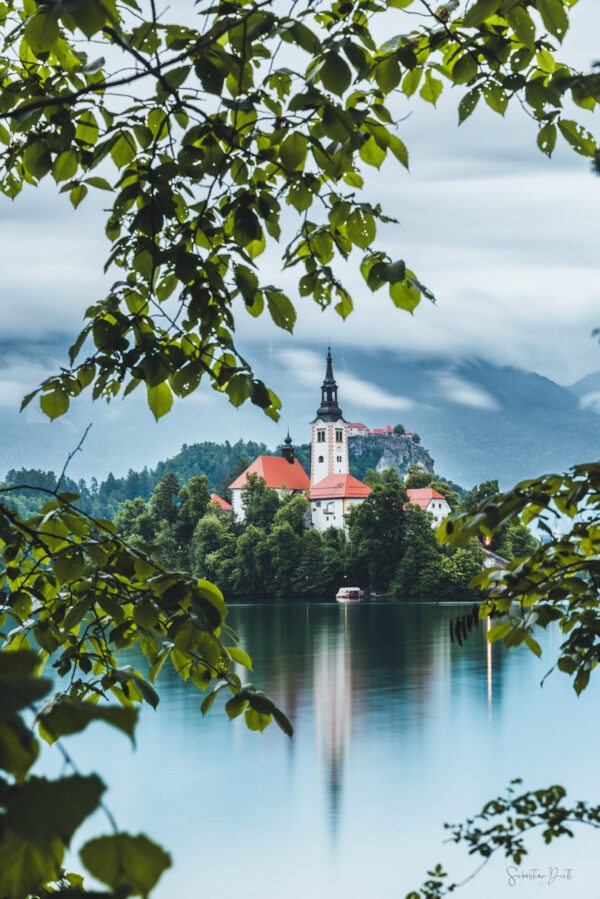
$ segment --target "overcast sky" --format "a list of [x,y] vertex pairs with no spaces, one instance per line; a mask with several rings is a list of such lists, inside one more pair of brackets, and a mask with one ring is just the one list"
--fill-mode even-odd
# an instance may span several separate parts
[[[589,333],[599,324],[598,236],[600,221],[600,179],[591,174],[589,162],[559,142],[551,162],[536,149],[536,125],[516,106],[503,119],[480,103],[472,117],[458,128],[456,108],[463,90],[446,87],[437,109],[398,97],[395,113],[408,116],[397,132],[408,146],[411,162],[409,174],[394,161],[366,173],[366,196],[401,222],[381,230],[378,242],[395,258],[402,258],[437,295],[436,306],[424,301],[412,316],[395,309],[383,291],[371,296],[358,272],[358,260],[343,273],[356,302],[356,312],[344,323],[331,311],[321,312],[310,300],[302,299],[294,338],[279,331],[265,318],[255,320],[241,313],[237,339],[261,368],[261,359],[269,359],[269,372],[279,359],[282,378],[302,369],[289,363],[296,348],[321,353],[328,340],[349,358],[353,345],[445,356],[450,361],[472,356],[533,370],[566,385],[600,368],[600,349]],[[21,434],[14,446],[26,445],[26,423],[38,420],[36,411],[17,417],[19,399],[61,360],[63,349],[80,328],[85,306],[102,296],[108,283],[100,273],[108,246],[103,234],[105,194],[98,192],[74,211],[49,181],[37,189],[28,189],[12,203],[4,198],[0,229],[3,262],[0,313],[0,413],[5,436]],[[144,462],[156,462],[150,447],[156,442],[156,452],[205,438],[239,437],[242,418],[210,390],[190,402],[191,415],[179,415],[158,431],[139,401],[93,414],[116,435],[133,427],[142,430]],[[561,56],[586,70],[600,54],[596,46],[600,28],[600,1],[582,0],[571,11],[572,25]],[[62,445],[59,430],[69,442],[90,412],[86,401],[72,417],[54,428],[51,444]],[[277,258],[271,255],[262,262],[261,280],[283,283],[295,295],[293,279],[281,274]],[[391,412],[403,403],[401,384],[386,397],[372,395],[374,409]],[[263,433],[270,443],[267,420],[253,410],[252,437]],[[594,120],[579,108],[573,114],[598,135]],[[122,467],[139,467],[134,458]]]

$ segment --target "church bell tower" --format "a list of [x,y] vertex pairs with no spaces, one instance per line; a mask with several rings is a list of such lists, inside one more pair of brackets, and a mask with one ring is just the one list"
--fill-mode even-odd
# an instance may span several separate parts
[[312,432],[311,441],[311,484],[315,485],[330,474],[349,474],[348,457],[348,445],[347,422],[343,419],[342,412],[338,404],[338,387],[333,374],[331,351],[328,347],[325,378],[321,387],[321,404],[311,425]]

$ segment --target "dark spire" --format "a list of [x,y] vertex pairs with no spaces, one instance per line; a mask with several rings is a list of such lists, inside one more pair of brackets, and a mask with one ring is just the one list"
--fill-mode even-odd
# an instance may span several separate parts
[[322,391],[321,406],[317,411],[316,420],[320,419],[324,421],[337,421],[343,419],[342,412],[338,404],[338,400],[337,395],[338,387],[334,377],[332,363],[331,350],[328,346],[325,378],[322,384],[321,391]]
[[294,449],[292,444],[292,440],[289,433],[289,428],[284,442],[284,446],[282,448],[282,455],[290,464],[294,465]]

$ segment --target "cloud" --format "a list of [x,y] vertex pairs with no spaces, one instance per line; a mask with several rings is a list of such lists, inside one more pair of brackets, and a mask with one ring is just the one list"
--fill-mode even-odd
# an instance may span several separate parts
[[581,409],[593,411],[600,414],[600,391],[595,391],[580,396],[579,405]]
[[484,410],[498,410],[498,404],[492,396],[480,387],[455,375],[447,373],[437,375],[436,380],[443,397],[451,402]]

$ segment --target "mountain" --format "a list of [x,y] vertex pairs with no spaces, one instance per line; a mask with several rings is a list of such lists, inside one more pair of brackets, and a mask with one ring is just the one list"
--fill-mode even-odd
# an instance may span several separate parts
[[568,388],[579,400],[579,408],[600,414],[600,371],[596,371],[586,376],[568,387]]
[[[479,359],[452,363],[439,359],[406,359],[397,354],[377,352],[377,365],[371,353],[360,352],[345,356],[345,364],[353,377],[376,384],[389,393],[407,399],[412,405],[394,415],[406,428],[419,433],[423,446],[433,455],[436,471],[468,487],[487,479],[496,478],[505,488],[520,480],[553,470],[563,470],[576,463],[596,458],[600,451],[600,417],[589,409],[580,409],[579,398],[573,391],[537,374],[510,367],[497,366]],[[380,413],[351,405],[351,397],[343,397],[344,414],[352,406],[352,419],[364,421],[370,427],[388,423]],[[395,423],[387,409],[384,414],[391,425]]]
[[[336,346],[331,347],[341,406],[345,419],[375,428],[401,423],[421,437],[421,446],[432,455],[437,473],[467,487],[495,477],[505,488],[522,479],[599,457],[600,449],[600,417],[590,396],[600,392],[600,371],[567,388],[537,374],[476,359],[453,361],[438,355],[426,357],[376,349]],[[148,412],[143,391],[134,392],[124,403],[92,404],[84,398],[73,403],[68,415],[49,425],[32,404],[20,417],[13,412],[22,390],[18,373],[29,365],[24,355],[10,369],[7,356],[0,358],[0,425],[0,480],[9,469],[32,468],[60,470],[69,452],[76,446],[88,421],[96,421],[80,453],[76,453],[68,468],[71,478],[104,481],[112,471],[116,478],[145,469],[160,474],[159,460],[173,460],[183,446],[212,444],[261,443],[274,450],[283,441],[288,427],[297,448],[310,439],[310,425],[320,401],[320,385],[326,369],[323,348],[292,343],[285,348],[250,347],[248,354],[260,376],[281,396],[283,407],[281,422],[277,426],[248,403],[236,410],[213,390],[201,390],[184,401],[175,403],[172,411],[156,424]],[[232,459],[212,459],[211,480],[219,481]],[[193,461],[188,452],[180,474]]]

